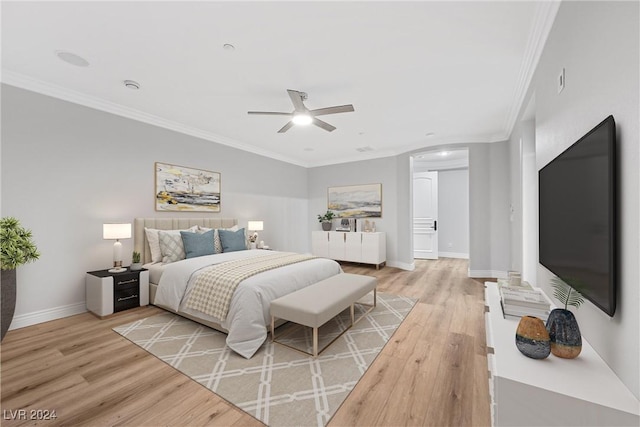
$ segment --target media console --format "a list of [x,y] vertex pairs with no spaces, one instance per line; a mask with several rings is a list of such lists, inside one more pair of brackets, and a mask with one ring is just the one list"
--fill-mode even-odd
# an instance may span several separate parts
[[562,359],[552,355],[542,360],[531,359],[520,353],[515,344],[515,334],[519,319],[512,317],[504,317],[501,309],[499,291],[495,282],[485,282],[485,320],[488,357],[492,423],[496,426],[529,426],[533,425],[556,426],[640,426],[640,402],[628,389],[583,337],[582,353],[575,359]]

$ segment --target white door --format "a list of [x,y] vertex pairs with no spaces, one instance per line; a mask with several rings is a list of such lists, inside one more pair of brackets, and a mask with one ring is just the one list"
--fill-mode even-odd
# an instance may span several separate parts
[[438,177],[437,172],[422,172],[420,173],[415,173],[413,179],[413,227],[414,249],[414,258],[421,259],[438,259],[438,239],[437,230],[438,208]]

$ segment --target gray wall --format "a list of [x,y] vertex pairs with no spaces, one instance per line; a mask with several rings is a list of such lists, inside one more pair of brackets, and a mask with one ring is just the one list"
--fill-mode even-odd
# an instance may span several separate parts
[[[312,217],[327,211],[327,191],[329,187],[382,183],[382,218],[371,218],[376,224],[376,230],[386,232],[387,254],[387,265],[398,266],[398,236],[397,232],[398,216],[398,211],[402,209],[398,204],[398,179],[396,167],[396,158],[391,158],[378,159],[319,167],[309,168],[308,183],[309,211]],[[311,226],[311,230],[321,230],[321,226],[317,221]]]
[[[638,2],[562,2],[534,77],[535,102],[536,152],[538,170],[609,115],[613,115],[617,123],[619,190],[619,255],[618,306],[614,317],[610,318],[588,301],[575,312],[582,334],[634,394],[640,398],[640,341],[638,331],[640,323],[639,219],[640,177],[639,170],[640,140],[639,119],[640,31]],[[537,282],[551,296],[549,281],[552,274],[539,264]],[[563,66],[566,71],[566,87],[559,95],[556,89],[556,79]]]
[[[507,142],[490,144],[469,144],[469,243],[470,273],[476,277],[500,277],[506,275],[510,265],[508,211],[509,189],[508,146]],[[412,184],[411,157],[413,153],[405,153],[394,157],[318,167],[309,169],[309,210],[312,217],[326,211],[327,188],[334,186],[381,182],[383,186],[383,218],[376,221],[377,229],[387,233],[387,257],[389,265],[405,269],[413,269],[412,206],[411,188]],[[320,230],[320,225],[316,223],[310,228]]]
[[509,269],[510,263],[510,240],[509,211],[510,185],[509,170],[509,147],[507,141],[489,144],[473,144],[469,146],[469,192],[470,196],[469,205],[470,224],[469,259],[469,273],[471,277],[503,277]]
[[523,168],[521,169],[522,175],[520,181],[522,185],[521,196],[522,200],[521,207],[522,210],[521,214],[522,228],[521,232],[522,252],[522,279],[536,285],[537,281],[538,249],[538,189],[537,172],[535,150],[535,122],[532,118],[521,123],[522,157],[521,163]]
[[508,146],[509,152],[509,168],[510,182],[509,205],[510,243],[510,270],[522,271],[522,176],[522,151],[523,147],[522,134],[523,131],[521,123],[517,123],[510,137]]
[[460,170],[444,170],[438,171],[438,250],[441,257],[469,258],[469,169]]
[[[154,207],[154,162],[159,161],[221,172],[221,213],[210,216],[238,219],[243,227],[249,219],[264,220],[264,229],[260,238],[275,249],[308,252],[311,225],[307,199],[307,169],[196,138],[16,88],[2,85],[2,216],[16,216],[26,228],[31,228],[42,257],[36,262],[19,268],[16,314],[13,327],[25,325],[84,311],[85,297],[84,272],[111,267],[113,242],[102,240],[102,223],[112,221],[131,222],[136,216],[159,217],[177,216],[196,217],[207,214],[155,212]],[[125,264],[130,263],[133,239],[122,240]]]

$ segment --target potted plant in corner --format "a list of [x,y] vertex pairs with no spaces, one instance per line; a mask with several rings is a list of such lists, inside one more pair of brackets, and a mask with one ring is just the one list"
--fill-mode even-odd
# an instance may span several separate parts
[[570,285],[556,277],[550,281],[554,291],[554,296],[564,304],[564,308],[557,308],[551,311],[546,324],[546,328],[549,333],[552,354],[558,357],[570,359],[575,358],[580,354],[582,345],[581,340],[581,335],[577,321],[572,312],[566,308],[570,305],[578,308],[584,301],[582,295]]
[[332,226],[332,219],[333,219],[335,215],[332,211],[328,210],[325,214],[321,215],[317,215],[318,219],[318,220],[322,225],[322,229],[325,231],[330,231]]
[[132,257],[132,263],[130,266],[130,270],[133,271],[137,271],[142,269],[141,256],[140,252],[134,251],[133,250]]
[[22,227],[17,219],[12,217],[0,218],[0,287],[1,309],[0,327],[1,331],[0,341],[3,339],[12,321],[15,309],[16,297],[16,268],[24,264],[37,260],[40,255],[37,250],[36,246],[32,240],[32,235],[31,231]]

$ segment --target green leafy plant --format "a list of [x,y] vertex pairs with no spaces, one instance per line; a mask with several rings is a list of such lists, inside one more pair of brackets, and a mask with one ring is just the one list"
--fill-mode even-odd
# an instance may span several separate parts
[[19,266],[37,260],[40,256],[36,246],[32,239],[32,235],[31,231],[22,227],[17,219],[13,217],[0,218],[0,268],[3,270],[11,270],[15,269]]
[[317,215],[319,223],[325,222],[328,222],[332,220],[335,216],[335,215],[332,211],[328,210],[324,215],[318,214],[320,215]]
[[575,289],[573,287],[562,280],[556,277],[551,280],[551,285],[554,290],[554,297],[561,301],[564,305],[565,311],[569,305],[573,306],[577,308],[584,302],[583,296]]
[[132,258],[132,262],[135,263],[140,263],[141,255],[139,252],[135,251],[133,251]]

